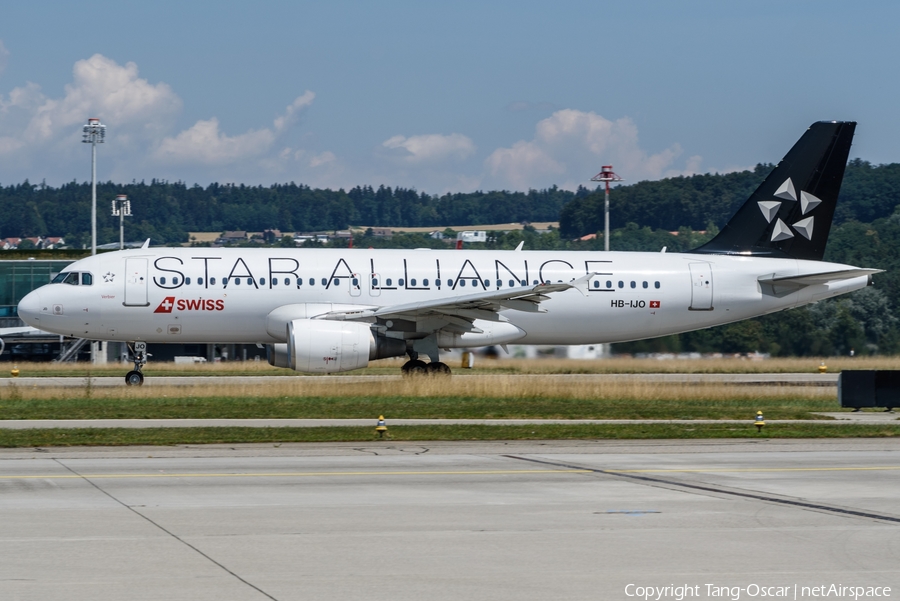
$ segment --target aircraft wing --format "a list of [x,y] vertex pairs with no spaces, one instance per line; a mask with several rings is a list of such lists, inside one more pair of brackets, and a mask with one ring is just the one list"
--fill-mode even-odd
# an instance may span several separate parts
[[19,334],[27,334],[41,332],[41,331],[33,327],[29,326],[23,326],[21,327],[16,327],[0,328],[0,336],[7,336]]
[[588,285],[588,281],[595,274],[589,274],[568,283],[550,283],[533,286],[517,287],[499,291],[486,291],[474,294],[373,308],[356,311],[334,312],[319,315],[315,319],[371,321],[402,320],[417,322],[428,320],[432,321],[431,327],[424,329],[433,331],[451,325],[463,331],[472,331],[472,322],[477,319],[497,322],[505,321],[498,312],[505,309],[533,312],[546,312],[539,304],[549,299],[549,295],[572,289],[579,289]]

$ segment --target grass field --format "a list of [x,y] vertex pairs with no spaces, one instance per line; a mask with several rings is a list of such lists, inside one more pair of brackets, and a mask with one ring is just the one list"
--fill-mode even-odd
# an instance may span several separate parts
[[346,427],[294,428],[210,428],[170,429],[164,428],[130,429],[121,428],[93,429],[0,430],[0,447],[171,445],[270,443],[275,446],[293,442],[367,442],[374,444],[408,441],[412,442],[466,440],[657,439],[752,439],[763,440],[771,438],[845,438],[900,437],[900,425],[879,426],[857,425],[800,424],[772,427],[759,434],[752,426],[704,424],[693,425],[671,424],[624,425],[571,425],[493,426],[465,425],[393,427],[389,429],[390,438],[377,439],[373,428]]
[[[817,373],[820,365],[824,362],[830,373],[837,373],[846,369],[900,369],[900,357],[870,357],[778,358],[755,360],[739,358],[699,359],[648,359],[618,358],[587,360],[553,359],[507,359],[495,360],[478,357],[475,369],[461,369],[454,362],[449,363],[457,374],[534,374],[655,373]],[[191,364],[158,363],[151,361],[145,368],[146,376],[211,375],[295,375],[295,371],[273,367],[262,361]],[[62,376],[123,376],[130,368],[130,364],[110,364],[98,366],[82,363],[43,363],[17,363],[21,377]],[[367,369],[350,372],[344,375],[397,375],[404,359],[388,359],[372,362]],[[9,377],[13,364],[6,362],[0,370],[0,377]]]
[[[750,423],[758,410],[769,420],[820,418],[814,413],[839,410],[834,387],[626,381],[602,382],[517,377],[521,374],[597,373],[720,373],[815,372],[823,359],[751,360],[732,359],[663,361],[627,359],[582,361],[552,360],[481,361],[479,370],[457,370],[468,377],[341,381],[329,377],[282,379],[251,385],[229,380],[202,386],[96,387],[92,377],[123,374],[121,364],[89,369],[89,365],[20,364],[22,376],[59,375],[82,377],[82,384],[63,388],[12,385],[0,389],[0,419],[364,418],[374,420],[380,414],[388,418],[521,419],[744,419],[748,425],[702,424],[485,426],[463,425],[391,427],[393,440],[485,440],[575,438],[691,438],[900,436],[900,424],[883,426],[807,424],[769,426],[761,436]],[[372,441],[374,428],[237,428],[0,430],[0,446],[186,444],[268,442]],[[150,364],[146,371],[148,375],[288,375],[293,373],[256,362],[203,365]],[[896,359],[824,359],[830,370],[895,368]],[[396,374],[400,361],[382,361],[360,374]]]

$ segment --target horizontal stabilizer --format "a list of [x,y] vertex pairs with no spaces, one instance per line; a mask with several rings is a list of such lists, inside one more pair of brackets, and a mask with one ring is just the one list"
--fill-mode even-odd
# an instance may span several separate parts
[[764,292],[772,296],[781,297],[811,285],[821,285],[874,275],[884,271],[877,269],[848,269],[844,270],[792,276],[778,276],[772,275],[760,277],[758,281],[763,287]]

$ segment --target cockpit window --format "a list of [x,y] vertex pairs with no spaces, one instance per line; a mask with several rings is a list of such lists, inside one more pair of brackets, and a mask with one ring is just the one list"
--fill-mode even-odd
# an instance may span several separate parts
[[63,281],[63,283],[74,285],[79,285],[79,274],[76,272],[70,272]]
[[92,275],[91,273],[83,272],[81,275],[81,285],[89,286],[92,285],[93,281]]
[[62,283],[66,278],[69,274],[69,272],[60,272],[52,279],[51,283]]

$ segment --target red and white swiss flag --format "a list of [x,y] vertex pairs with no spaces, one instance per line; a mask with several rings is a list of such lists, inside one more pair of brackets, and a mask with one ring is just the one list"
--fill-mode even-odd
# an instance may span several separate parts
[[171,313],[175,304],[175,296],[170,296],[165,298],[160,304],[154,311],[154,313]]
[[651,300],[649,303],[649,307],[652,308],[660,308],[660,301],[656,300]]

